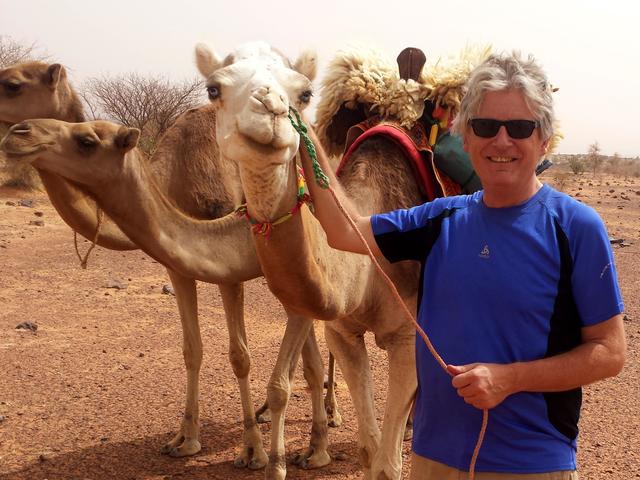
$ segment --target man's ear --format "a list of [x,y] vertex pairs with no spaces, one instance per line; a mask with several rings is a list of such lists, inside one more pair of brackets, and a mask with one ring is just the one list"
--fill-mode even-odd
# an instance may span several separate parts
[[47,69],[43,79],[43,82],[53,90],[57,88],[61,78],[65,78],[66,74],[64,67],[60,64],[56,63],[57,64],[51,64]]
[[550,138],[544,141],[543,142],[541,146],[541,153],[540,151],[541,156],[545,155],[547,152],[549,146],[550,140]]
[[136,147],[138,143],[140,135],[140,130],[136,128],[121,127],[119,130],[115,140],[115,143],[118,148],[124,151],[125,153]]

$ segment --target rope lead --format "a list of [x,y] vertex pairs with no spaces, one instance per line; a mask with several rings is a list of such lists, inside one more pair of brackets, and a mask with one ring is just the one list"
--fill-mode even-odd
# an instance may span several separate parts
[[[316,182],[321,188],[327,189],[329,186],[329,180],[327,176],[323,171],[318,161],[315,146],[312,141],[307,132],[307,128],[300,116],[297,110],[291,107],[288,116],[294,128],[299,134],[304,143],[307,150],[312,161],[313,170]],[[296,118],[295,121],[290,112],[293,112]]]

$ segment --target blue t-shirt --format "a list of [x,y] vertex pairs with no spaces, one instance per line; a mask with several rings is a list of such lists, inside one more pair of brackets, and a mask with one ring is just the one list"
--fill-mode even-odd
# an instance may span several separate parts
[[[508,363],[538,359],[570,350],[582,342],[580,328],[604,321],[624,311],[608,235],[601,219],[593,209],[545,185],[534,196],[521,205],[505,208],[490,208],[483,204],[481,191],[472,195],[443,198],[413,208],[373,216],[371,222],[377,244],[389,261],[416,260],[422,263],[418,321],[446,363],[461,365],[477,362]],[[490,412],[488,427],[476,466],[477,471],[535,473],[575,469],[577,426],[581,402],[581,388],[565,392],[543,393],[521,392],[508,397]],[[419,382],[415,408],[413,448],[417,454],[462,470],[467,470],[480,431],[482,411],[466,404],[451,385],[451,378],[433,358],[418,335],[416,346],[416,357]]]

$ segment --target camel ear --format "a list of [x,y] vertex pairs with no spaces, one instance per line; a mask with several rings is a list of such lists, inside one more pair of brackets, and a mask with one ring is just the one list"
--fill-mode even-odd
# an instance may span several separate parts
[[60,64],[52,64],[48,67],[44,76],[44,83],[48,86],[54,91],[57,87],[61,78],[65,78],[66,74],[64,67]]
[[315,79],[317,72],[317,56],[315,51],[308,50],[300,54],[294,65],[293,69],[298,72],[307,77],[311,82]]
[[195,57],[197,68],[204,78],[207,78],[221,66],[221,61],[217,55],[206,45],[202,43],[197,43],[195,50]]
[[126,153],[132,149],[137,146],[140,135],[140,130],[136,128],[121,127],[118,131],[117,135],[115,139],[115,145]]

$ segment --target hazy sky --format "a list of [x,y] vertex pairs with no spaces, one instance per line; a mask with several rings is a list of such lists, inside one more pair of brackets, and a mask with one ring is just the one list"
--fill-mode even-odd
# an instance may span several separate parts
[[557,151],[561,153],[581,153],[597,139],[605,155],[640,156],[640,86],[640,6],[637,2],[558,0],[514,1],[493,0],[475,1],[446,0],[442,1],[411,0],[383,2],[353,0],[295,1],[220,1],[82,0],[0,0],[0,34],[25,43],[35,42],[55,60],[67,65],[76,84],[88,77],[134,71],[142,74],[157,73],[179,80],[197,76],[193,60],[194,45],[202,40],[224,55],[241,43],[252,40],[265,40],[293,58],[304,48],[313,48],[318,52],[321,70],[339,49],[354,43],[363,43],[381,50],[391,60],[406,46],[420,47],[430,59],[455,54],[468,44],[492,44],[495,50],[517,49],[525,53],[533,53],[544,66],[553,84],[561,89],[555,94],[557,114],[565,137]]

